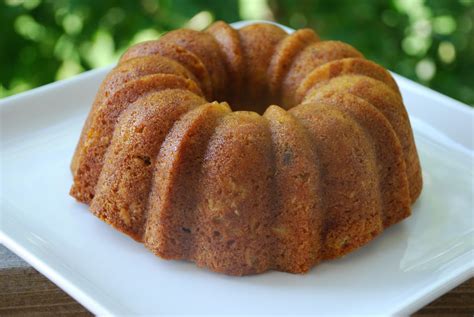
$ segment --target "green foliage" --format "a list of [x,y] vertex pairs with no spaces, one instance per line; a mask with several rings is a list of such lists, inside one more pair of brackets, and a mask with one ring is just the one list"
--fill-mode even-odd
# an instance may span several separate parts
[[71,76],[83,71],[113,63],[129,45],[141,41],[159,37],[163,32],[185,26],[198,29],[202,29],[215,20],[235,21],[248,18],[272,19],[295,28],[309,27],[315,29],[323,39],[336,39],[350,43],[360,50],[365,56],[398,73],[471,105],[474,103],[474,0],[367,0],[363,1],[343,0],[310,1],[280,0],[177,0],[105,1],[82,0],[1,0],[0,5],[0,98]]

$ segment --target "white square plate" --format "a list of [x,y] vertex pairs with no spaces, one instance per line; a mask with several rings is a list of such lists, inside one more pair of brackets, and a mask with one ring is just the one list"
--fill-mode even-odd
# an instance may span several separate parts
[[81,128],[99,84],[110,68],[85,73],[72,79],[52,84],[0,101],[1,131],[1,186],[0,190],[1,214],[0,238],[2,243],[22,257],[95,314],[196,314],[200,313],[269,314],[325,313],[330,314],[409,314],[472,276],[474,269],[473,168],[473,133],[474,111],[462,104],[396,75],[411,117],[424,174],[424,188],[421,197],[414,206],[413,216],[388,230],[370,244],[344,258],[323,263],[304,276],[273,272],[255,276],[233,277],[213,273],[197,268],[191,263],[160,260],[142,246],[100,221],[87,211],[87,207],[74,201],[68,194],[72,180],[69,165]]

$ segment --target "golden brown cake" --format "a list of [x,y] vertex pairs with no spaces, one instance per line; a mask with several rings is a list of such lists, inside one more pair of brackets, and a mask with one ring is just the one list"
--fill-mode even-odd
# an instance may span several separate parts
[[169,32],[157,40],[141,43],[128,49],[101,85],[84,127],[71,164],[74,181],[70,195],[87,204],[96,216],[138,241],[162,258],[187,260],[214,271],[235,275],[253,274],[273,270],[300,273],[306,272],[321,260],[338,258],[368,243],[386,228],[408,217],[422,187],[421,170],[410,124],[397,84],[384,68],[364,58],[359,51],[347,44],[335,41],[322,41],[313,30],[303,29],[290,34],[272,24],[258,23],[236,30],[224,22],[216,22],[203,32],[182,29]]

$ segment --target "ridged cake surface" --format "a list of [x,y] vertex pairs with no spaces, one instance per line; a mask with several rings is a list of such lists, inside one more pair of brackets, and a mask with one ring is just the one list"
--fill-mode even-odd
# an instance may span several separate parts
[[307,272],[321,260],[338,258],[368,243],[388,227],[408,217],[422,187],[421,169],[408,116],[396,82],[384,68],[364,58],[361,52],[343,42],[322,40],[309,28],[289,34],[274,24],[259,23],[236,29],[220,21],[201,32],[183,29],[169,32],[157,40],[140,43],[128,49],[100,86],[78,143],[71,165],[74,180],[70,195],[85,203],[97,217],[138,241],[161,258],[187,260],[214,271],[235,275],[253,274],[273,270],[297,273]]

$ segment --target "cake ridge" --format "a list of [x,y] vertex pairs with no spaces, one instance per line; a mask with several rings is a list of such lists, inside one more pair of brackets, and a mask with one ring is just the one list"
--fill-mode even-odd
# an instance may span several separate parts
[[312,43],[300,51],[291,62],[291,65],[283,80],[282,95],[282,104],[287,108],[295,105],[294,95],[298,86],[305,77],[315,68],[331,61],[349,57],[364,57],[357,49],[346,43],[338,41],[327,41],[320,41]]
[[[320,180],[319,173],[319,167],[316,154],[309,135],[297,119],[288,112],[278,106],[272,105],[265,112],[263,116],[269,121],[269,127],[272,137],[272,150],[274,154],[275,173],[274,177],[275,205],[276,215],[272,222],[271,229],[273,236],[273,268],[284,271],[301,273],[306,272],[319,261],[322,247],[321,238],[322,220],[321,195],[319,185]],[[297,135],[292,140],[291,135]]]
[[[341,111],[323,103],[306,103],[291,109],[291,113],[301,120],[311,134],[321,163],[322,204],[326,211],[326,216],[323,221],[323,242],[322,259],[330,259],[343,255],[364,244],[376,235],[382,231],[381,208],[380,198],[377,194],[378,190],[378,182],[373,168],[376,162],[374,153],[368,142],[363,137],[363,131],[357,124]],[[336,148],[339,152],[339,156],[335,157],[331,155]],[[316,107],[318,112],[313,111]]]
[[320,40],[318,35],[312,29],[300,29],[289,35],[278,44],[273,55],[268,69],[269,85],[270,94],[277,96],[282,83],[281,83],[285,76],[288,72],[295,57],[300,52],[308,45],[312,43]]
[[295,99],[297,103],[301,103],[305,95],[307,95],[310,90],[316,89],[333,78],[343,75],[354,74],[367,76],[380,81],[384,83],[397,93],[400,93],[397,85],[390,73],[380,66],[373,62],[363,58],[355,57],[349,57],[328,62],[315,68],[302,80],[297,89]]
[[227,74],[220,49],[218,44],[215,40],[213,36],[207,33],[188,29],[179,29],[165,33],[158,41],[166,41],[180,46],[195,54],[201,61],[209,74],[212,87],[213,95],[213,99],[223,99],[224,88],[227,83]]
[[228,94],[227,98],[228,98],[235,102],[236,95],[240,90],[243,84],[243,79],[240,74],[243,72],[244,66],[242,48],[238,31],[233,28],[223,21],[216,21],[204,31],[212,35],[219,46],[224,60],[229,80],[229,81],[234,87]]
[[201,226],[201,231],[196,237],[196,251],[194,260],[198,266],[204,266],[216,271],[234,275],[253,274],[268,270],[271,264],[268,243],[266,223],[269,223],[271,199],[270,195],[272,168],[271,150],[269,141],[270,137],[266,119],[253,112],[243,111],[237,111],[226,115],[210,139],[203,164],[203,172],[200,184],[197,207],[198,222]]
[[[375,152],[378,164],[377,168],[382,197],[384,228],[410,215],[411,211],[410,205],[408,180],[406,176],[406,168],[401,145],[391,124],[381,112],[371,104],[360,98],[348,93],[343,93],[329,89],[319,89],[318,94],[312,98],[312,100],[330,105],[346,113],[353,118],[364,131],[370,140]],[[396,186],[397,191],[390,191],[391,186]],[[395,167],[395,171],[391,170]]]
[[124,53],[118,63],[123,63],[132,58],[138,58],[151,55],[161,55],[176,61],[187,69],[197,78],[201,88],[207,98],[213,98],[214,94],[209,72],[200,58],[194,53],[186,48],[176,44],[170,43],[160,40],[150,40],[132,46]]
[[[107,98],[125,85],[126,83],[147,75],[163,72],[183,76],[184,78],[196,80],[191,76],[192,74],[179,64],[174,62],[170,63],[172,60],[162,56],[156,55],[152,56],[145,56],[142,58],[133,58],[117,65],[112,71],[108,73],[99,88],[94,101],[90,112],[83,127],[79,143],[80,144],[84,142],[86,137],[86,132],[90,129],[93,120],[92,116],[102,104],[106,102]],[[75,153],[71,165],[72,172],[76,170],[79,163],[77,160],[79,153]],[[139,67],[135,67],[147,63],[148,68]],[[161,60],[163,63],[155,64],[156,60]],[[79,150],[78,146],[75,151]]]
[[[382,114],[386,117],[396,132],[402,146],[404,152],[405,162],[409,184],[411,199],[413,203],[421,193],[422,181],[421,171],[419,167],[419,161],[410,124],[409,118],[400,96],[394,92],[381,82],[372,78],[361,75],[342,75],[332,79],[325,84],[335,86],[335,89],[341,90],[341,89],[367,101],[380,110]],[[310,90],[302,102],[307,102],[311,99],[312,91]]]
[[[101,172],[97,187],[97,191],[90,208],[96,215],[105,220],[118,229],[128,234],[138,241],[142,241],[144,215],[147,207],[147,201],[156,155],[174,123],[187,112],[205,102],[205,100],[186,90],[173,90],[169,89],[142,97],[132,104],[121,114],[115,129],[111,143],[106,154],[104,167]],[[119,217],[115,217],[118,213]]]
[[157,158],[149,200],[148,211],[152,215],[147,220],[145,232],[145,246],[155,253],[165,258],[172,259],[185,259],[192,256],[194,243],[193,238],[196,229],[194,220],[195,216],[196,188],[200,180],[200,172],[185,177],[190,170],[200,169],[200,164],[203,159],[208,142],[208,138],[225,115],[230,112],[230,107],[225,103],[218,103],[214,102],[204,104],[188,112],[175,123],[164,141]]
[[[111,135],[116,121],[120,114],[129,104],[134,102],[140,96],[155,91],[173,88],[185,88],[197,94],[201,94],[200,90],[196,84],[192,81],[175,75],[167,74],[151,74],[129,82],[108,98],[104,102],[93,114],[89,130],[83,132],[87,137],[77,155],[77,169],[74,173],[75,181],[70,193],[77,199],[84,202],[89,202],[92,200],[102,164],[102,160],[106,149],[109,144]],[[89,179],[84,189],[76,185],[81,184],[81,179]]]

